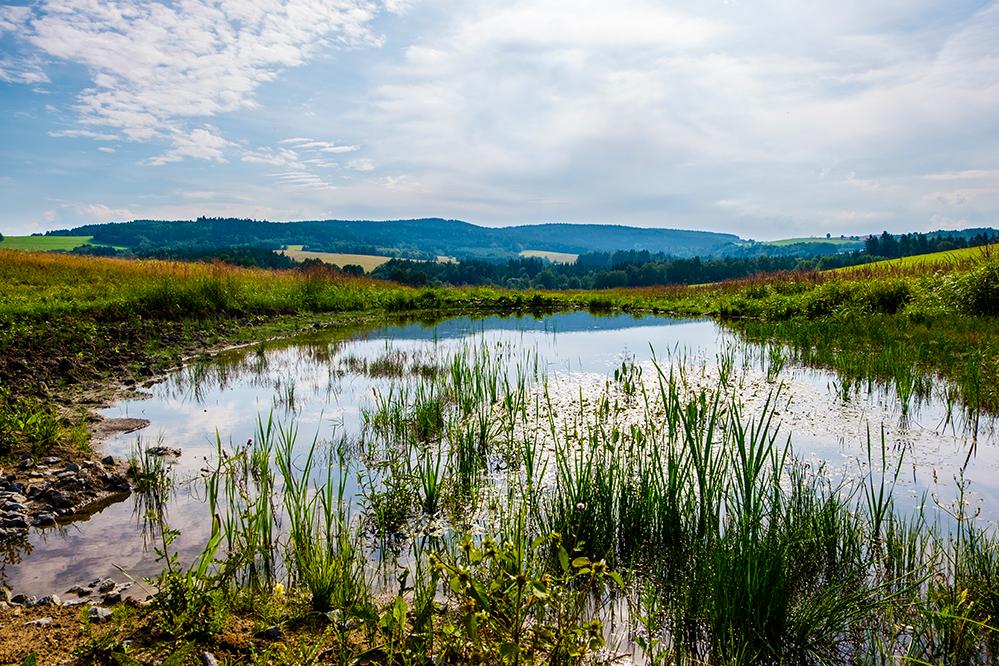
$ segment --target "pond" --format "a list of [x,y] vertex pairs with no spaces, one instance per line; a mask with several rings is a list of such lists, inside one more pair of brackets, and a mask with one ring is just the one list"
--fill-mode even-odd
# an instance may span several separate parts
[[[183,368],[144,390],[146,395],[122,402],[101,413],[107,418],[134,417],[151,422],[139,433],[115,436],[103,444],[106,452],[125,459],[142,447],[157,446],[179,449],[181,455],[167,458],[175,481],[165,512],[166,522],[181,533],[172,547],[185,559],[197,552],[209,537],[211,526],[200,478],[203,468],[215,463],[219,441],[229,450],[257,437],[261,419],[296,424],[299,450],[304,452],[315,439],[321,443],[361,437],[378,400],[418,376],[446,370],[447,359],[469,348],[494,356],[507,377],[530,369],[534,394],[569,412],[626,375],[639,375],[642,387],[654,386],[657,373],[682,366],[690,388],[712,388],[723,375],[734,375],[732,396],[744,405],[745,416],[754,416],[776,392],[775,417],[794,454],[834,481],[866,472],[870,463],[880,468],[884,441],[884,467],[897,476],[896,503],[903,512],[955,501],[958,476],[968,483],[965,498],[991,524],[999,515],[999,459],[993,422],[969,422],[937,392],[914,405],[903,406],[890,388],[871,386],[844,394],[833,372],[788,365],[779,346],[750,345],[714,321],[617,314],[606,317],[582,312],[533,318],[467,317],[431,323],[389,324],[359,333],[319,333],[230,351]],[[2,578],[15,591],[44,596],[99,577],[143,579],[161,569],[137,494],[74,523],[31,531],[27,543],[6,555]],[[356,499],[363,491],[356,475],[345,479],[347,496]],[[627,426],[627,407],[615,418]],[[141,585],[132,592],[144,597]]]

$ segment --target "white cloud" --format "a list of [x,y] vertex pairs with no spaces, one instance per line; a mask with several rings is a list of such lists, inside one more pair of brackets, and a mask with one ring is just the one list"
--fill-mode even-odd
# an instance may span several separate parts
[[26,6],[14,6],[4,5],[0,7],[0,33],[5,32],[13,32],[21,29],[27,19],[30,16],[31,8]]
[[347,168],[359,172],[368,172],[376,170],[376,166],[373,160],[366,158],[359,159],[348,161]]
[[216,162],[223,163],[227,161],[224,155],[225,149],[232,144],[218,134],[214,127],[208,126],[191,131],[188,135],[178,131],[172,137],[173,147],[166,152],[151,158],[149,163],[153,165],[161,165],[182,160],[187,157],[204,160],[211,160]]
[[44,70],[40,61],[36,59],[9,57],[0,57],[0,81],[32,85],[50,82]]
[[66,130],[53,130],[48,132],[48,135],[52,137],[77,138],[87,138],[98,141],[113,141],[122,138],[118,135],[104,132],[98,132],[93,130],[83,129],[68,129]]
[[[88,0],[84,2],[41,0],[32,13],[14,12],[23,37],[46,56],[84,65],[92,76],[92,86],[80,92],[75,109],[82,124],[116,131],[134,141],[167,140],[174,147],[150,161],[155,164],[189,157],[219,161],[222,143],[209,144],[202,130],[188,128],[188,121],[255,107],[255,91],[285,68],[299,66],[330,48],[379,44],[379,40],[368,27],[378,8],[367,0],[258,0],[249,3],[230,0],[189,0],[176,4],[142,0]],[[0,28],[14,21],[0,15]],[[0,64],[0,77],[7,70]]]

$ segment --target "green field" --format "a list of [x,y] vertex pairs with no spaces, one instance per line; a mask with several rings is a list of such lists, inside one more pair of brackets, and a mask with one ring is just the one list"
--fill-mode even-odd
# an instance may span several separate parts
[[39,251],[70,251],[91,241],[92,236],[5,236],[0,243],[0,249]]
[[829,272],[852,272],[862,270],[905,269],[928,269],[936,267],[946,267],[989,259],[996,256],[999,251],[999,246],[995,245],[965,248],[921,255],[916,255],[835,269]]
[[567,253],[538,250],[524,250],[519,253],[520,256],[526,258],[537,257],[546,259],[554,263],[560,263],[571,264],[575,263],[578,258],[578,254]]

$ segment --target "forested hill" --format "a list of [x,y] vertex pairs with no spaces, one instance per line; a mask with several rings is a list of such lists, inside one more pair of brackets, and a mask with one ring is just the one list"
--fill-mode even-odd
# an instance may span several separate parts
[[252,246],[276,249],[291,245],[314,251],[363,253],[425,258],[443,255],[461,258],[504,259],[525,250],[572,253],[611,251],[625,249],[667,253],[679,257],[705,256],[742,241],[737,235],[713,232],[587,224],[545,224],[495,228],[483,227],[460,221],[435,218],[387,221],[359,221],[337,220],[291,222],[274,222],[221,218],[201,218],[193,221],[134,220],[130,222],[87,225],[73,229],[48,232],[52,235],[92,236],[93,243],[146,251],[175,246]]

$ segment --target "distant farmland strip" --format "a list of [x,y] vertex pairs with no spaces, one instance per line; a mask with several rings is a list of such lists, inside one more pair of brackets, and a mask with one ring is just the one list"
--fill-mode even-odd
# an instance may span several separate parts
[[370,272],[379,266],[389,261],[391,257],[374,255],[318,252],[288,249],[280,252],[296,261],[303,261],[309,259],[315,259],[342,267],[346,265],[360,265],[366,272]]
[[576,262],[578,254],[545,251],[541,250],[525,250],[518,253],[523,257],[527,258],[536,257],[544,258],[554,263],[559,263],[572,264]]

